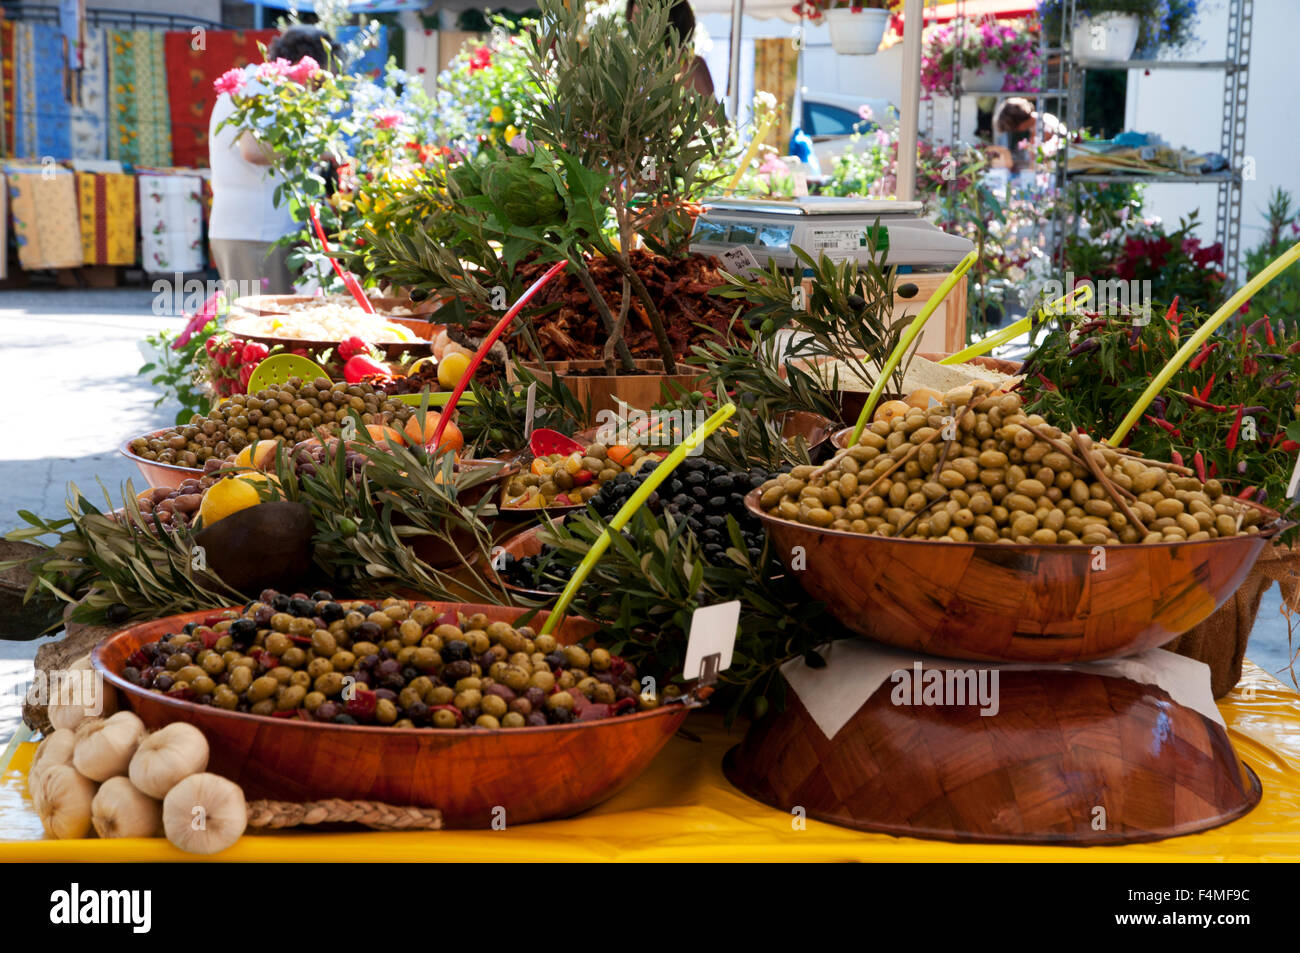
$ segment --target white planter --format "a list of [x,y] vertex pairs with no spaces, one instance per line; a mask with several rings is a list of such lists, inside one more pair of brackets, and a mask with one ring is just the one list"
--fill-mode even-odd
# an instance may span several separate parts
[[855,12],[847,8],[825,10],[824,16],[828,25],[832,47],[835,53],[860,55],[876,53],[887,29],[891,15],[888,10],[865,9]]
[[976,70],[963,67],[961,75],[961,87],[963,91],[968,92],[988,93],[1001,91],[1005,85],[1006,77],[1005,71],[986,66]]
[[1132,14],[1107,13],[1091,17],[1077,18],[1071,30],[1072,42],[1072,54],[1075,60],[1125,61],[1131,58],[1136,47],[1140,28],[1139,18]]

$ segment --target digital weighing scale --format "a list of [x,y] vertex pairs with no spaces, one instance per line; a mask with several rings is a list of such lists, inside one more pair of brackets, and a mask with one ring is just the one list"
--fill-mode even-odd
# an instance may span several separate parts
[[691,252],[721,256],[730,249],[746,248],[762,267],[773,260],[782,268],[801,267],[791,247],[797,247],[814,257],[822,253],[836,262],[851,258],[864,263],[872,256],[867,231],[878,227],[876,246],[887,253],[887,264],[905,270],[948,268],[958,262],[975,247],[969,239],[948,234],[921,217],[921,202],[813,196],[787,200],[740,198],[708,198],[692,232]]

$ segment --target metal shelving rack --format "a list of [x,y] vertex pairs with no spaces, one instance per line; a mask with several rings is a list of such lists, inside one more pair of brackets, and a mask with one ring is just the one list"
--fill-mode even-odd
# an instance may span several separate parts
[[[1242,187],[1252,21],[1254,0],[1228,0],[1228,25],[1225,54],[1222,60],[1180,60],[1134,59],[1120,61],[1074,58],[1067,25],[1074,21],[1077,0],[1065,0],[1061,34],[1050,43],[1045,30],[1040,36],[1041,88],[1029,91],[967,94],[960,87],[960,69],[954,69],[950,142],[954,147],[959,143],[965,94],[1001,99],[1019,97],[1042,102],[1039,113],[1050,111],[1063,116],[1070,131],[1082,127],[1085,78],[1088,70],[1174,70],[1221,71],[1224,76],[1219,150],[1228,162],[1229,171],[1205,174],[1065,174],[1069,156],[1068,135],[1059,153],[1056,187],[1062,195],[1069,184],[1101,185],[1122,183],[1215,185],[1216,189],[1215,240],[1222,244],[1229,284],[1236,285],[1240,241]],[[1058,217],[1053,223],[1053,259],[1064,273],[1063,259],[1065,223]],[[960,46],[966,15],[965,0],[956,0],[953,41]],[[934,132],[934,100],[926,99],[926,128]],[[1038,137],[1041,142],[1043,129],[1040,115]]]
[[[1087,70],[1167,70],[1222,71],[1224,78],[1219,152],[1227,159],[1228,171],[1205,174],[1067,174],[1069,150],[1068,135],[1058,156],[1057,187],[1062,191],[1070,184],[1112,184],[1123,183],[1212,185],[1216,187],[1215,239],[1224,249],[1224,267],[1230,285],[1236,286],[1240,245],[1242,182],[1248,94],[1249,66],[1254,0],[1228,0],[1228,24],[1225,55],[1223,60],[1170,60],[1148,59],[1111,61],[1086,58],[1074,59],[1066,25],[1074,21],[1076,0],[1067,0],[1062,18],[1062,31],[1058,45],[1047,52],[1056,55],[1056,83],[1066,90],[1066,123],[1070,131],[1081,127],[1084,108],[1084,86]],[[1059,241],[1053,255],[1059,263],[1064,243]],[[1063,223],[1059,223],[1055,233],[1063,236]]]

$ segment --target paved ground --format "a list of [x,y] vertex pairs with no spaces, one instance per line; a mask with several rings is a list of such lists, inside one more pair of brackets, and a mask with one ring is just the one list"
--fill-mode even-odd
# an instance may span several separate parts
[[[50,288],[0,292],[0,533],[18,526],[17,510],[26,509],[47,517],[64,515],[68,482],[75,482],[88,497],[100,500],[97,479],[115,492],[128,477],[140,483],[138,471],[116,452],[123,439],[171,423],[177,407],[153,407],[158,394],[136,371],[146,361],[143,337],[163,327],[180,325],[180,319],[155,316],[152,312],[153,293],[143,289],[82,290]],[[21,692],[30,678],[31,660],[40,642],[0,642],[0,746],[7,741],[18,722]]]
[[[154,316],[151,291],[139,289],[81,290],[51,289],[0,292],[0,532],[17,525],[16,510],[25,508],[49,517],[63,514],[67,482],[76,482],[89,496],[98,479],[115,491],[127,478],[140,479],[133,467],[116,450],[125,438],[172,423],[176,407],[153,407],[157,394],[137,370],[146,360],[143,337],[162,327],[179,325],[180,319]],[[18,723],[21,687],[30,679],[31,661],[39,642],[0,642],[0,746],[5,744]],[[1291,654],[1276,587],[1266,597],[1250,645],[1250,657],[1272,672],[1284,672]]]

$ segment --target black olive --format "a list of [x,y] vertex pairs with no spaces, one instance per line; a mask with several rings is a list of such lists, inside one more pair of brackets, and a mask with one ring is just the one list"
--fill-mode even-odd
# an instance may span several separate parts
[[105,618],[107,622],[115,624],[125,622],[130,616],[130,608],[126,605],[122,603],[115,603],[108,606],[105,611]]
[[411,681],[420,676],[418,669],[408,665],[401,670],[401,676],[405,682]]
[[346,613],[338,603],[330,601],[326,601],[324,605],[317,607],[322,619],[329,623],[343,619]]
[[421,700],[417,700],[405,710],[405,715],[415,723],[420,724],[428,720],[429,716],[429,706]]
[[391,701],[396,702],[398,698],[398,694],[393,690],[386,688],[380,688],[375,690],[376,699],[385,699]]
[[142,681],[140,670],[132,666],[126,666],[123,671],[123,677],[128,681],[136,685],[140,685]]
[[282,594],[276,594],[270,601],[272,608],[278,612],[288,612],[290,608],[292,601],[289,596]]
[[452,684],[462,678],[469,677],[473,671],[471,662],[466,659],[463,659],[445,664],[442,672],[443,678],[447,683]]
[[355,639],[361,641],[366,641],[377,642],[382,636],[382,630],[376,622],[366,621],[359,626]]
[[307,599],[295,599],[290,600],[290,607],[288,611],[293,615],[297,617],[310,617],[314,615],[316,611],[316,607],[315,602]]
[[353,725],[358,724],[357,720],[351,715],[344,713],[340,713],[333,718],[333,723]]
[[467,642],[460,639],[451,639],[444,645],[440,653],[444,663],[452,663],[462,661],[468,661],[471,657],[471,651]]
[[568,662],[567,658],[563,652],[557,651],[545,656],[545,662],[554,670],[564,669],[568,667]]
[[310,596],[313,602],[331,602],[333,598],[330,592],[323,590],[318,590]]
[[553,724],[566,724],[574,721],[574,714],[570,709],[557,707],[548,711],[547,715],[549,722]]
[[191,621],[185,624],[182,630],[184,634],[191,634],[194,632],[198,625],[196,622]]

